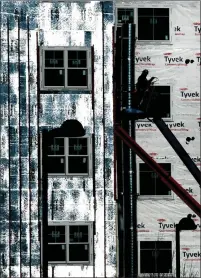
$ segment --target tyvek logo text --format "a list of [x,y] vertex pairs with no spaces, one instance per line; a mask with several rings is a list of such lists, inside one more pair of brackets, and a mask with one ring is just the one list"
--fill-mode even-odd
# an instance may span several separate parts
[[195,194],[193,188],[190,187],[185,190],[189,193],[189,194],[193,196],[197,196],[197,194]]
[[201,158],[197,156],[198,157],[192,157],[192,160],[196,163],[201,163]]
[[139,125],[137,122],[136,127],[137,125],[137,130],[142,131],[142,130],[145,131],[156,131],[157,129],[152,126],[153,125],[149,123],[145,124],[144,123],[142,124],[139,123]]
[[166,219],[159,219],[156,221],[158,221],[160,232],[171,232],[175,231],[176,225],[175,223],[166,223]]
[[181,31],[181,27],[179,26],[178,26],[174,27],[175,36],[176,35],[184,35],[186,34]]
[[200,251],[194,252],[190,252],[184,251],[182,252],[183,254],[184,260],[187,260],[192,258],[194,258],[192,259],[197,258],[196,260],[200,260],[201,256],[201,252]]
[[[174,130],[183,130],[187,131],[189,130],[185,128],[185,126],[184,122],[180,121],[181,122],[167,123],[165,124],[171,129],[176,128],[178,128]],[[146,123],[148,124],[142,123],[144,124],[137,123],[136,125],[138,130],[146,130],[144,131],[148,130],[146,131],[150,130],[155,131],[157,130],[153,128],[155,127],[150,123]]]
[[156,64],[152,62],[152,60],[151,56],[138,56],[141,54],[138,52],[134,53],[136,54],[135,59],[136,64],[141,65],[150,65],[154,66]]
[[[158,222],[160,231],[163,232],[168,231],[166,232],[171,232],[175,231],[176,227],[176,223],[164,223],[160,221]],[[201,225],[200,227],[200,224],[195,224],[197,225],[197,229],[200,229]]]
[[137,225],[138,232],[149,232],[148,228],[147,230],[145,224],[145,223],[142,222],[138,224]]
[[201,64],[201,53],[197,53],[195,54],[197,62],[197,66],[200,66]]
[[201,28],[200,27],[200,23],[194,23],[194,27],[195,35],[200,35]]
[[200,101],[200,93],[196,91],[197,92],[188,92],[188,88],[182,88],[180,89],[181,99],[183,101]]
[[180,56],[178,58],[177,56],[175,57],[170,56],[173,54],[171,53],[164,53],[165,65],[168,66],[172,65],[181,66],[186,66],[186,64],[184,62],[184,58]]
[[178,122],[172,123],[166,123],[167,126],[172,130],[177,131],[179,130],[182,131],[180,130],[184,131],[188,131],[188,130],[185,126],[184,122],[182,121]]

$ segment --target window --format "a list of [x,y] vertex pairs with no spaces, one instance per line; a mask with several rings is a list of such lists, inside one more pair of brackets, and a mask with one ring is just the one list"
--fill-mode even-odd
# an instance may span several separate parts
[[138,8],[138,40],[154,40],[158,41],[159,40],[169,40],[169,9],[167,8]]
[[140,261],[139,266],[140,264],[140,268],[139,270],[140,274],[150,274],[159,273],[163,274],[172,273],[172,242],[170,241],[140,241],[140,255],[139,257]]
[[91,90],[91,52],[89,48],[83,47],[42,47],[41,50],[40,60],[41,62],[41,90],[66,90],[64,89],[76,90],[80,89],[85,90]]
[[93,222],[70,222],[60,221],[62,222],[55,221],[51,221],[48,226],[48,260],[49,264],[84,264],[91,265],[93,262]]
[[158,111],[160,114],[162,118],[167,119],[171,117],[171,87],[169,86],[158,86],[156,85],[155,84],[153,93],[155,97],[156,95],[156,101],[155,103],[153,99],[153,104],[150,103],[149,108],[149,113],[150,115],[155,113],[155,111]]
[[48,175],[60,175],[87,176],[91,176],[92,172],[92,143],[90,137],[66,138],[58,138],[60,137],[49,140],[48,145]]
[[117,10],[117,25],[120,25],[124,23],[132,23],[136,24],[136,36],[139,41],[152,41],[161,42],[165,41],[166,42],[170,41],[170,8],[130,8],[126,9],[120,6]]
[[134,10],[132,9],[119,8],[117,11],[117,17],[118,23],[122,24],[125,23],[134,23]]
[[[160,178],[147,164],[143,163],[139,163],[139,194],[142,196],[167,196],[171,195],[171,190],[162,182]],[[171,164],[169,163],[159,163],[160,166],[171,175]]]

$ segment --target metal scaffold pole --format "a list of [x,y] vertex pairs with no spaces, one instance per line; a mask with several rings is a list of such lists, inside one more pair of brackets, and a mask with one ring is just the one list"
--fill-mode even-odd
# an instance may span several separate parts
[[[123,219],[119,223],[119,277],[137,277],[138,272],[137,249],[137,209],[136,198],[137,194],[136,187],[136,156],[122,141],[121,143],[117,138],[116,143],[117,157],[118,193],[119,219]],[[135,64],[134,60],[135,54],[135,25],[131,24],[123,24],[122,27],[117,27],[116,40],[115,71],[115,104],[116,116],[114,125],[120,124],[128,133],[132,138],[135,138],[135,124],[134,120],[124,120],[120,117],[121,113],[122,107],[126,107],[131,108],[133,103],[132,96],[132,92],[134,91],[135,77],[134,79],[135,71]]]

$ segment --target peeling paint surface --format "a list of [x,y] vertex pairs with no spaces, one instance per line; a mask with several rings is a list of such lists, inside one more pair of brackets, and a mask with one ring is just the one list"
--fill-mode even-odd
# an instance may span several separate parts
[[[38,199],[38,153],[39,143],[37,138],[38,132],[45,128],[50,129],[58,127],[67,119],[76,119],[80,121],[86,130],[86,134],[95,133],[95,174],[96,194],[93,198],[93,187],[92,178],[85,178],[85,191],[83,191],[82,178],[48,178],[48,206],[49,204],[48,219],[72,221],[96,221],[96,233],[94,237],[95,251],[95,259],[94,266],[49,266],[49,277],[116,277],[116,248],[115,205],[113,193],[113,118],[112,89],[112,48],[113,2],[69,3],[40,3],[36,1],[1,1],[1,96],[0,100],[1,110],[1,183],[0,191],[1,205],[0,236],[0,252],[1,260],[0,269],[1,277],[40,277],[40,243],[38,233],[38,214],[40,210]],[[95,131],[93,125],[92,95],[81,90],[79,94],[67,92],[40,94],[37,89],[37,44],[47,46],[94,46],[95,58],[94,66],[95,70],[94,106],[95,112]],[[57,7],[59,11],[59,21],[51,17],[51,10]],[[20,15],[20,21],[18,27],[18,15]],[[52,191],[54,195],[54,200],[52,200]]]

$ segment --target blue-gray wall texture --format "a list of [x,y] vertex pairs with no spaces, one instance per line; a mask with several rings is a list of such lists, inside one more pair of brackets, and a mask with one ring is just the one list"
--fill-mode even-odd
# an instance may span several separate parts
[[[113,2],[63,3],[40,3],[36,1],[7,1],[1,1],[1,71],[0,95],[1,127],[1,145],[0,168],[1,172],[0,193],[0,277],[10,278],[23,277],[40,277],[41,267],[40,257],[41,245],[39,234],[39,214],[40,208],[38,180],[40,176],[40,170],[38,164],[38,149],[40,145],[38,141],[38,135],[44,128],[51,129],[59,126],[67,119],[76,119],[81,122],[87,134],[95,134],[95,193],[93,197],[93,183],[92,178],[60,177],[48,178],[48,188],[49,220],[82,221],[95,221],[95,228],[94,243],[95,257],[93,266],[71,266],[67,265],[50,267],[48,277],[114,277],[116,273],[116,217],[114,195],[113,160],[113,112],[112,89],[112,42]],[[38,88],[38,55],[37,46],[94,46],[94,112],[92,108],[92,93],[88,91],[66,91],[42,93]],[[54,12],[57,7],[59,14],[59,18],[54,17]],[[85,183],[85,190],[83,190],[83,179]]]

